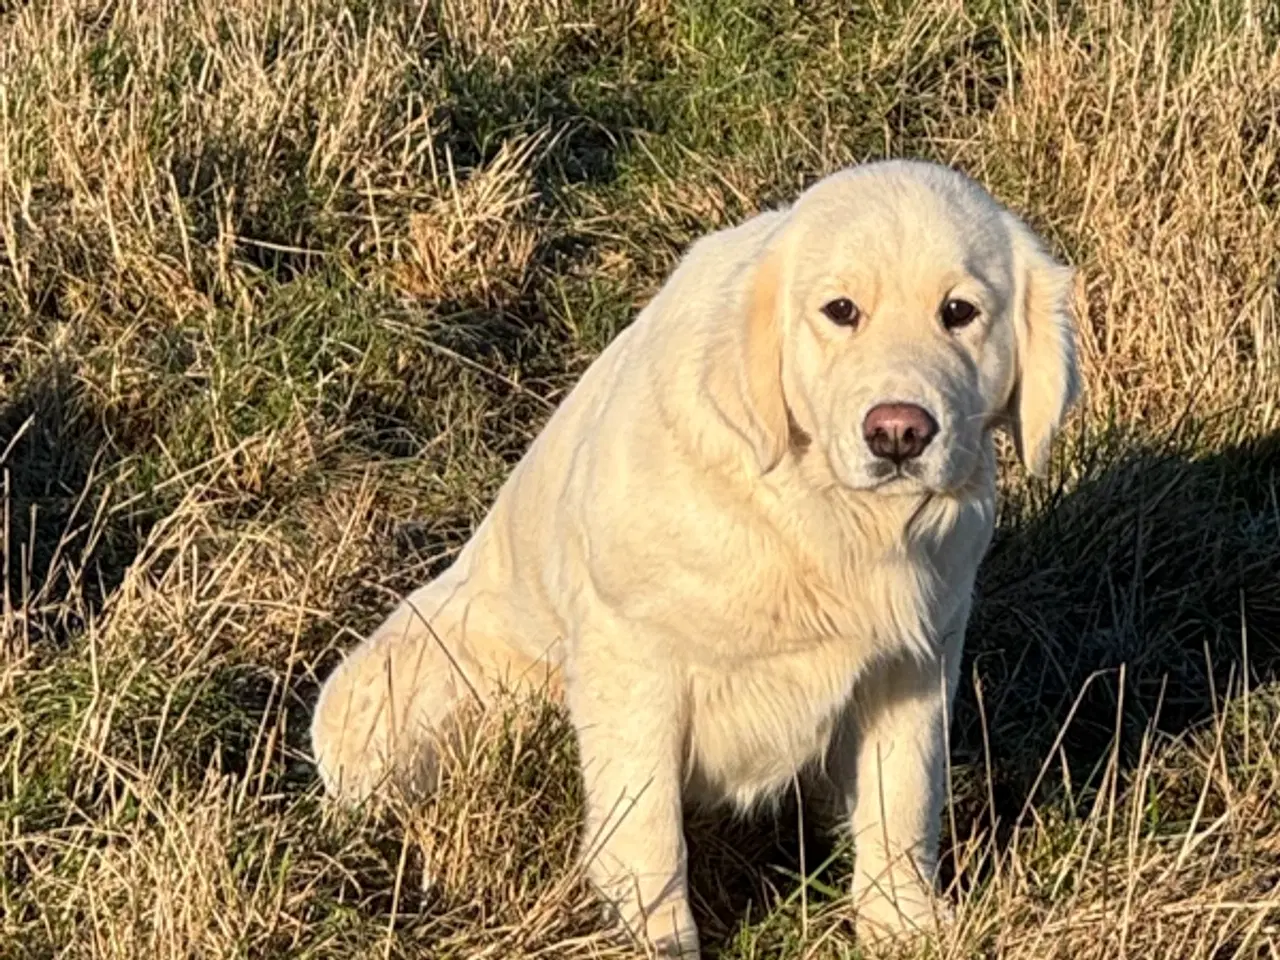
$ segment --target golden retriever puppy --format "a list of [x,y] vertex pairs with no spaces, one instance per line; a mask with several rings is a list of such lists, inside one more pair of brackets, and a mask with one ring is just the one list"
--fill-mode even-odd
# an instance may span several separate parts
[[842,800],[856,848],[852,895],[860,933],[874,935],[928,929],[935,921],[932,883],[944,782],[945,734],[976,570],[992,534],[995,505],[994,428],[1006,425],[1028,470],[1045,471],[1052,439],[1076,392],[1075,345],[1068,305],[1072,271],[1052,260],[1029,229],[965,176],[935,165],[894,160],[851,168],[817,182],[788,210],[767,213],[696,242],[658,295],[594,362],[514,469],[487,516],[447,572],[415,592],[328,678],[316,708],[312,743],[323,781],[340,798],[363,799],[385,782],[423,791],[434,783],[434,742],[463,705],[510,685],[552,683],[562,690],[580,743],[588,806],[583,848],[590,876],[629,929],[666,955],[698,955],[687,887],[682,807],[720,799],[744,808],[788,789],[796,775],[816,770]]

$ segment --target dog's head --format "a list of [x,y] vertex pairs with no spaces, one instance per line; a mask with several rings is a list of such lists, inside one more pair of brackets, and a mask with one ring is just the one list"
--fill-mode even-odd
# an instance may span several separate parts
[[1068,305],[1073,272],[1048,255],[1034,233],[972,181],[945,167],[896,160],[853,168],[828,177],[811,187],[777,224],[759,254],[740,278],[745,307],[738,376],[750,420],[743,432],[751,439],[763,471],[776,465],[799,430],[825,459],[834,478],[845,487],[889,494],[954,491],[966,486],[981,463],[985,430],[1007,424],[1024,465],[1035,475],[1047,469],[1051,442],[1077,391],[1074,333]]

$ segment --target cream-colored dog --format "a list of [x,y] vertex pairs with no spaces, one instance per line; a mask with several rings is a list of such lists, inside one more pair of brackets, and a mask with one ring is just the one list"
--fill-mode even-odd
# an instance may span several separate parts
[[342,798],[363,799],[383,783],[428,790],[434,778],[433,741],[465,702],[510,684],[561,684],[579,740],[588,801],[584,850],[590,875],[628,927],[666,954],[697,955],[697,937],[689,905],[682,806],[723,799],[741,808],[778,794],[800,773],[819,772],[844,801],[857,852],[853,895],[861,933],[889,933],[930,927],[947,724],[976,569],[992,535],[995,503],[994,427],[1008,425],[1025,466],[1039,474],[1076,388],[1069,269],[1049,258],[1031,231],[973,182],[946,168],[900,160],[855,167],[821,180],[786,211],[770,212],[696,242],[660,293],[592,365],[509,477],[490,513],[446,573],[415,592],[329,677],[313,725],[314,749],[325,785]]

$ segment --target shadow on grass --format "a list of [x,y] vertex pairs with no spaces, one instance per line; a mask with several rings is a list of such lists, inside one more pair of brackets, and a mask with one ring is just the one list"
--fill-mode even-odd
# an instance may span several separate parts
[[[969,629],[964,675],[952,733],[953,763],[992,765],[996,820],[1008,824],[1016,817],[1046,757],[1057,747],[1078,790],[1094,781],[1115,748],[1123,768],[1134,762],[1147,729],[1175,735],[1210,718],[1229,688],[1238,692],[1247,672],[1250,685],[1275,679],[1280,663],[1280,436],[1272,436],[1213,455],[1193,458],[1176,453],[1146,452],[1121,456],[1113,465],[1092,469],[1090,478],[1028,522],[1003,524],[980,575],[980,599]],[[1036,801],[1055,791],[1049,783]]]
[[12,400],[0,406],[0,468],[3,472],[3,508],[7,536],[1,546],[7,600],[16,615],[8,622],[15,635],[5,640],[24,649],[41,641],[59,644],[79,631],[117,586],[145,540],[146,528],[141,518],[119,516],[100,509],[107,494],[105,481],[116,462],[94,409],[70,372],[55,360],[47,363]]

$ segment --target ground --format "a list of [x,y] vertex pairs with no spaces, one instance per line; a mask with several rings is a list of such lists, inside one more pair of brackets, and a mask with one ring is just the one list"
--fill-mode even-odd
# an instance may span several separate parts
[[[951,162],[983,182],[1075,265],[1086,393],[1045,482],[1005,465],[998,538],[983,568],[953,735],[943,877],[957,922],[919,957],[1280,958],[1280,494],[1280,7],[1248,0],[834,2],[830,0],[227,0],[223,3],[34,0],[0,5],[0,460],[4,551],[0,603],[0,955],[16,957],[623,957],[572,863],[580,799],[572,738],[557,707],[538,702],[497,713],[452,755],[437,800],[345,815],[321,801],[305,729],[320,679],[404,592],[448,563],[557,399],[654,291],[692,238],[786,200],[836,166],[891,154]],[[691,826],[694,891],[708,955],[726,960],[859,957],[844,901],[848,846],[813,829],[793,805],[772,818]]]

